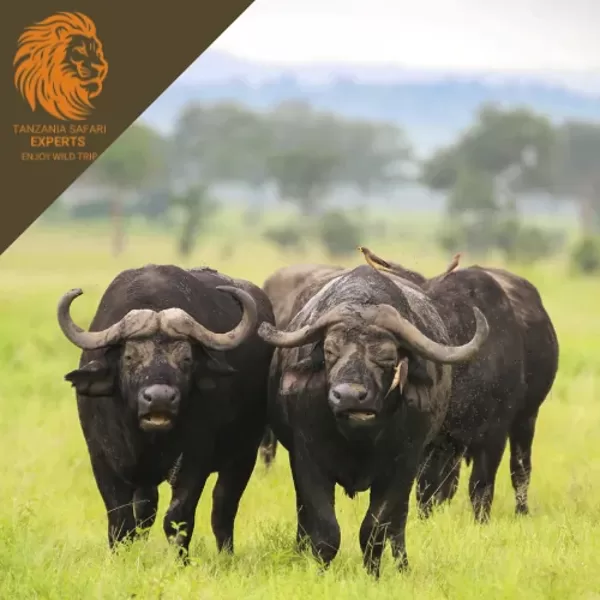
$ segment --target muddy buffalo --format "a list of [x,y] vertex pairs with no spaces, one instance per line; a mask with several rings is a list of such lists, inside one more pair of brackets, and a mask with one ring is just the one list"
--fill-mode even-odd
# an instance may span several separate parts
[[389,539],[399,568],[406,566],[405,530],[410,493],[426,445],[436,437],[446,417],[451,391],[452,371],[455,366],[473,359],[484,344],[489,331],[485,317],[475,308],[466,325],[474,331],[467,343],[452,347],[446,325],[430,300],[416,285],[365,266],[311,278],[307,300],[284,331],[266,323],[260,324],[259,335],[276,348],[272,361],[269,388],[269,418],[274,433],[288,451],[295,489],[298,520],[297,542],[308,542],[314,553],[328,565],[336,555],[340,544],[340,529],[334,512],[334,487],[339,484],[350,497],[370,489],[370,505],[360,529],[360,543],[366,569],[377,576],[384,543]]
[[[469,493],[476,518],[481,521],[489,520],[494,494],[495,479],[506,445],[510,442],[510,472],[516,499],[516,514],[529,513],[528,496],[532,465],[531,457],[536,421],[541,406],[551,389],[558,369],[559,347],[555,330],[537,289],[527,280],[505,270],[475,265],[458,270],[455,266],[441,275],[424,280],[421,285],[447,323],[454,321],[462,323],[468,316],[468,304],[476,305],[486,317],[490,326],[490,334],[483,348],[473,360],[454,369],[451,402],[441,433],[430,447],[419,481],[418,490],[419,503],[424,515],[428,515],[432,506],[451,499],[456,492],[462,458],[473,465],[469,483]],[[400,265],[386,261],[371,253],[366,257],[370,264],[379,262],[386,272],[406,277],[406,270]],[[470,331],[450,326],[451,342],[460,343],[468,337]]]
[[150,528],[155,521],[158,498],[157,486],[167,479],[172,486],[172,498],[164,520],[164,534],[178,546],[182,557],[186,557],[194,527],[195,511],[207,478],[212,472],[219,472],[213,495],[212,527],[219,550],[233,550],[234,524],[240,499],[252,473],[266,417],[267,375],[273,349],[256,335],[257,322],[274,323],[270,302],[260,288],[241,280],[231,279],[210,269],[184,270],[172,265],[151,265],[121,272],[104,292],[88,332],[75,325],[69,313],[71,302],[83,292],[79,288],[66,293],[59,302],[58,322],[66,338],[82,350],[79,367],[64,377],[75,387],[80,421],[89,453],[93,473],[107,512],[109,546],[136,535],[136,528]]

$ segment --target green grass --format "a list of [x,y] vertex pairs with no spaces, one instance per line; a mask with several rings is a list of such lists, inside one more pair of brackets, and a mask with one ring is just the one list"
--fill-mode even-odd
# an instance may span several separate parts
[[[141,232],[131,239],[126,254],[117,260],[108,255],[108,240],[102,231],[46,229],[38,226],[25,233],[0,259],[0,365],[0,599],[176,599],[361,598],[413,598],[421,600],[452,598],[587,599],[600,598],[600,320],[596,306],[600,295],[600,280],[572,279],[561,262],[523,271],[538,285],[559,332],[562,360],[557,382],[540,415],[534,449],[534,469],[531,493],[532,516],[516,519],[506,455],[500,470],[491,524],[478,527],[472,519],[465,489],[466,469],[455,502],[424,523],[416,518],[413,503],[406,536],[412,571],[397,575],[387,552],[380,582],[374,582],[363,572],[358,541],[358,529],[366,508],[366,493],[352,501],[338,493],[338,514],[342,530],[342,549],[329,572],[320,575],[313,560],[294,554],[295,519],[293,490],[286,455],[282,449],[270,474],[258,463],[241,505],[236,525],[236,556],[218,556],[209,523],[213,475],[201,500],[191,551],[195,564],[185,570],[178,567],[162,533],[161,521],[169,498],[168,486],[161,486],[160,516],[149,538],[112,556],[107,549],[105,511],[95,486],[77,416],[74,395],[62,376],[78,362],[78,351],[61,336],[54,317],[58,296],[71,287],[82,287],[85,293],[73,306],[74,319],[86,326],[106,285],[123,268],[151,262],[178,262],[172,239]],[[259,283],[277,267],[297,261],[328,261],[315,246],[308,256],[285,255],[256,241],[246,241],[225,261],[218,235],[198,248],[187,264],[206,264]],[[448,258],[424,251],[425,243],[364,241],[375,250],[431,275],[443,267]],[[359,253],[345,263],[360,264]]]

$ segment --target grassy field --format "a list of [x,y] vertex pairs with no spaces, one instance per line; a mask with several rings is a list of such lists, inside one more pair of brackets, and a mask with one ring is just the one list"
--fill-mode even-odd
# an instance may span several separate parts
[[[195,563],[188,569],[179,568],[163,536],[161,520],[169,498],[168,486],[162,486],[159,519],[147,542],[140,542],[114,556],[107,551],[104,508],[94,482],[77,417],[74,395],[62,376],[77,365],[78,351],[60,334],[54,315],[59,295],[73,287],[83,287],[84,295],[73,304],[74,320],[86,326],[106,285],[122,268],[153,262],[177,262],[172,239],[146,234],[132,237],[126,254],[116,260],[109,255],[106,235],[92,231],[50,230],[37,228],[29,230],[0,259],[0,495],[0,599],[176,599],[361,598],[469,599],[474,598],[565,599],[589,600],[600,597],[600,312],[600,280],[573,279],[560,262],[525,271],[539,287],[558,330],[561,346],[560,373],[538,421],[529,517],[516,519],[506,456],[501,466],[491,524],[477,527],[472,520],[465,487],[466,469],[455,502],[424,523],[411,512],[406,539],[412,570],[404,575],[397,574],[387,553],[380,582],[374,582],[363,572],[357,531],[366,507],[366,493],[353,501],[339,494],[338,514],[342,529],[342,550],[329,571],[321,575],[311,559],[294,554],[295,515],[293,490],[286,455],[282,450],[271,473],[258,464],[242,502],[236,525],[236,556],[217,556],[209,522],[213,476],[201,500],[191,552]],[[204,244],[187,263],[209,265],[259,283],[278,266],[301,260],[327,260],[316,247],[310,256],[286,256],[258,242],[247,242],[225,260],[219,245]],[[375,250],[431,275],[445,265],[448,257],[425,254],[419,246],[366,241]],[[362,259],[358,253],[345,262],[358,265]]]

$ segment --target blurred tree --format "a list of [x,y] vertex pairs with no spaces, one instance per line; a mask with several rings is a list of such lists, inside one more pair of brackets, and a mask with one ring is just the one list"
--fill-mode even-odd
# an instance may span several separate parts
[[215,213],[217,206],[215,202],[209,197],[207,187],[200,184],[188,187],[182,192],[178,194],[174,194],[171,199],[172,205],[180,209],[181,215],[181,228],[178,240],[177,247],[179,254],[186,259],[193,252],[198,236],[202,229],[207,227],[209,218]]
[[194,249],[196,241],[201,230],[207,226],[208,220],[214,213],[217,207],[216,203],[209,198],[207,186],[199,185],[187,187],[184,192],[172,196],[172,205],[179,208],[182,214],[182,225],[178,241],[178,250],[180,255],[186,258],[190,256]]
[[[521,192],[547,189],[553,185],[553,169],[556,145],[556,133],[549,119],[526,109],[502,109],[486,103],[478,112],[474,124],[454,144],[441,149],[422,165],[421,182],[431,189],[448,192],[447,209],[451,221],[442,233],[440,241],[445,248],[461,243],[475,251],[485,252],[495,247],[500,248],[509,259],[517,250],[517,241],[525,239],[521,236],[517,208],[517,194]],[[528,259],[534,255],[525,243],[522,248]],[[536,239],[543,237],[542,232],[535,231]]]
[[344,157],[338,141],[340,122],[331,114],[315,111],[306,103],[294,101],[282,103],[268,115],[270,132],[270,141],[266,158],[266,170],[268,179],[274,183],[280,200],[289,201],[297,205],[304,216],[314,216],[327,195],[339,180],[339,171]]
[[565,194],[574,198],[579,206],[580,224],[583,237],[586,238],[600,231],[600,123],[589,123],[577,121],[565,122],[559,129],[557,148],[553,165],[555,174],[554,186],[548,186],[554,193]]
[[492,219],[499,210],[498,202],[496,196],[493,177],[489,173],[465,166],[461,166],[457,171],[454,182],[447,200],[447,212],[452,217],[471,214],[478,214],[482,213]]
[[123,214],[125,198],[164,176],[166,164],[166,152],[164,140],[158,133],[148,126],[135,123],[122,134],[98,159],[89,169],[87,180],[108,187],[111,191],[111,211],[113,227],[113,252],[116,256],[123,251],[125,243],[125,235]]
[[572,250],[571,255],[571,266],[573,270],[579,273],[588,275],[600,272],[600,236],[594,236],[584,235],[576,244]]
[[513,186],[519,191],[538,189],[547,189],[553,179],[553,158],[555,150],[556,134],[551,122],[545,117],[526,109],[502,109],[486,103],[477,113],[475,123],[452,145],[441,149],[422,165],[421,182],[431,189],[447,191],[454,186],[459,176],[465,169],[485,173],[494,178],[502,175],[515,166],[519,166],[518,177],[514,177]]
[[310,143],[305,143],[289,149],[274,153],[270,156],[267,162],[269,170],[277,188],[280,199],[289,200],[298,205],[303,215],[308,217],[313,216],[317,213],[324,198],[331,190],[335,183],[336,177],[336,170],[340,163],[340,156],[335,150]]
[[280,199],[290,201],[297,205],[304,216],[313,216],[323,208],[329,194],[337,187],[344,185],[354,187],[364,196],[374,192],[388,189],[407,178],[402,168],[411,158],[410,148],[402,132],[393,124],[344,119],[331,113],[315,110],[307,103],[299,101],[289,101],[281,104],[267,116],[271,134],[270,150],[266,163],[268,179],[274,182]]
[[463,165],[457,172],[455,181],[448,197],[446,209],[453,227],[442,234],[442,248],[455,252],[460,249],[453,246],[459,243],[466,251],[483,254],[493,248],[495,244],[494,227],[500,212],[494,188],[494,180],[490,174]]
[[211,105],[193,102],[185,106],[178,117],[172,137],[172,142],[175,166],[184,178],[191,181],[203,181],[204,185],[209,186],[219,182],[241,182],[256,188],[262,186],[266,180],[265,157],[269,140],[264,120],[261,115],[234,103],[227,102]]
[[[262,207],[260,201],[266,181],[266,156],[268,152],[269,132],[262,115],[232,102],[209,104],[193,102],[183,108],[176,123],[171,140],[172,153],[171,160],[171,170],[174,189],[178,190],[178,197],[188,197],[188,188],[193,196],[201,188],[204,196],[211,193],[217,184],[241,184],[249,187],[255,200],[253,215],[255,220]],[[215,205],[211,210],[217,210]]]
[[387,192],[390,188],[405,182],[409,177],[404,168],[412,159],[412,153],[411,148],[402,131],[394,124],[362,121],[358,120],[343,123],[338,134],[338,142],[343,150],[344,156],[340,177],[343,183],[347,183],[354,186],[364,198],[376,192]]

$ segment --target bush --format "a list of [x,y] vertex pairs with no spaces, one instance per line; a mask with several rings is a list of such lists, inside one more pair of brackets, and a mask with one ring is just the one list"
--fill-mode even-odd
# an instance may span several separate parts
[[304,235],[304,229],[295,223],[289,223],[284,225],[271,227],[262,232],[265,239],[282,250],[300,249],[303,247]]
[[562,237],[554,232],[545,230],[541,228],[522,224],[516,217],[510,217],[496,223],[496,244],[503,254],[506,260],[511,261],[517,260],[524,263],[532,263],[551,256],[561,247],[563,242]]
[[465,237],[463,228],[456,222],[453,221],[445,224],[439,231],[437,237],[438,244],[443,251],[448,254],[454,254],[465,249]]
[[571,266],[576,271],[585,274],[591,274],[600,272],[600,237],[590,237],[588,236],[579,241],[575,246],[571,254]]
[[459,251],[466,251],[481,256],[492,250],[496,245],[494,224],[493,220],[485,218],[479,215],[470,215],[470,218],[452,219],[445,223],[438,233],[438,243],[445,252],[450,253],[455,253]]
[[559,234],[536,227],[530,226],[520,226],[518,229],[514,247],[511,251],[512,257],[524,263],[532,263],[542,259],[548,258],[554,254],[562,245],[562,238]]
[[343,211],[335,209],[325,212],[321,218],[318,227],[318,232],[322,243],[332,257],[340,257],[355,253],[358,246],[360,245],[362,232],[360,227]]
[[487,252],[498,249],[508,261],[518,260],[525,263],[531,263],[550,256],[561,247],[563,240],[553,232],[536,227],[522,224],[514,215],[502,218],[490,219],[486,218],[456,219],[446,222],[443,228],[438,232],[438,244],[447,253],[455,253],[463,250],[483,257]]

